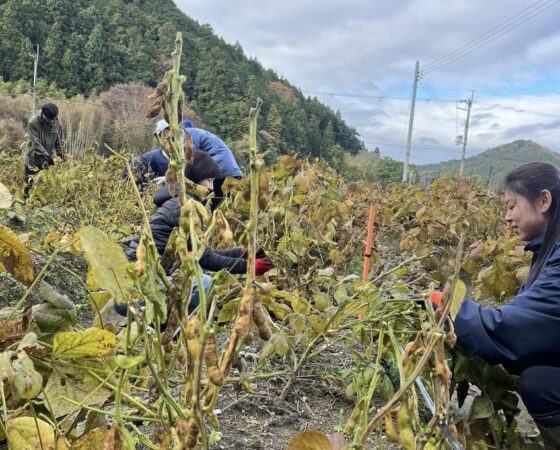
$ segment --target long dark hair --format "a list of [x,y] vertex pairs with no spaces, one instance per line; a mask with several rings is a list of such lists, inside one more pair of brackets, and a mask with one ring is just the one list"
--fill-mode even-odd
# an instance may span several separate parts
[[553,251],[557,242],[560,238],[560,173],[556,167],[550,164],[537,162],[524,165],[514,170],[507,174],[504,180],[504,188],[524,197],[532,203],[536,201],[543,189],[550,191],[552,197],[552,201],[548,214],[549,222],[540,251],[532,269],[529,284],[535,280]]

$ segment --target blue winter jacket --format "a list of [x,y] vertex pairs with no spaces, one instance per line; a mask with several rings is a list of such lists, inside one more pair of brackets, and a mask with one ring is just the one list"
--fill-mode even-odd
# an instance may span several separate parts
[[193,145],[193,149],[207,152],[216,162],[220,168],[221,173],[219,178],[224,178],[229,176],[236,177],[241,177],[241,171],[231,151],[224,141],[217,136],[206,130],[191,127],[185,129],[191,137]]
[[[194,150],[201,150],[207,152],[216,162],[220,169],[220,178],[224,178],[229,176],[236,177],[241,177],[241,172],[237,163],[229,147],[218,137],[206,130],[191,127],[186,129],[191,137]],[[137,174],[137,183],[142,184],[147,183],[146,175],[149,171],[153,172],[154,177],[164,176],[168,168],[169,159],[161,148],[157,148],[146,153],[133,161],[131,167],[134,173]],[[129,177],[126,170],[123,173],[123,179]]]
[[[546,262],[537,278],[530,284],[526,283],[509,303],[498,308],[483,308],[478,304],[470,300],[465,300],[455,319],[455,331],[459,342],[465,347],[491,364],[502,364],[510,373],[519,374],[526,368],[539,365],[560,367],[560,244],[558,244]],[[526,250],[533,252],[532,269],[543,241],[542,235],[526,246]]]

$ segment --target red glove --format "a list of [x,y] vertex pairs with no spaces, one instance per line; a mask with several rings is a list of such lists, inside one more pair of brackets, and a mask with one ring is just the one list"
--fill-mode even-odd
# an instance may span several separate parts
[[440,306],[442,297],[442,292],[440,291],[435,290],[431,293],[430,298],[431,302],[434,307],[436,308]]
[[262,275],[272,268],[272,264],[269,260],[262,258],[260,258],[255,260],[255,275],[260,276],[258,275]]

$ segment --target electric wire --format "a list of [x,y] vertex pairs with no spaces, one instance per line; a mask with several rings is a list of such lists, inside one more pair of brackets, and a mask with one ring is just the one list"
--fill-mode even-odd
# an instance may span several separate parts
[[518,13],[499,26],[456,50],[424,66],[421,74],[427,74],[439,69],[467,55],[492,42],[507,33],[511,31],[560,2],[560,0],[540,0],[524,10]]

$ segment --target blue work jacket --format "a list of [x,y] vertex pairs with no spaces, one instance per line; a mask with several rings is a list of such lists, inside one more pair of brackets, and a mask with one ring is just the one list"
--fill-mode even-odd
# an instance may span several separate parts
[[[470,300],[465,300],[455,319],[455,331],[459,342],[465,347],[491,364],[501,364],[512,373],[519,374],[528,367],[537,366],[551,366],[560,367],[560,243],[555,248],[535,280],[522,286],[518,294],[507,304],[496,309],[483,307]],[[525,249],[533,252],[532,271],[543,241],[542,236],[532,241]]]
[[241,177],[242,175],[239,167],[231,151],[224,141],[217,136],[206,130],[197,128],[190,127],[185,129],[191,137],[193,145],[193,149],[207,152],[214,160],[218,165],[221,171],[220,178],[224,178],[229,176],[236,177]]

